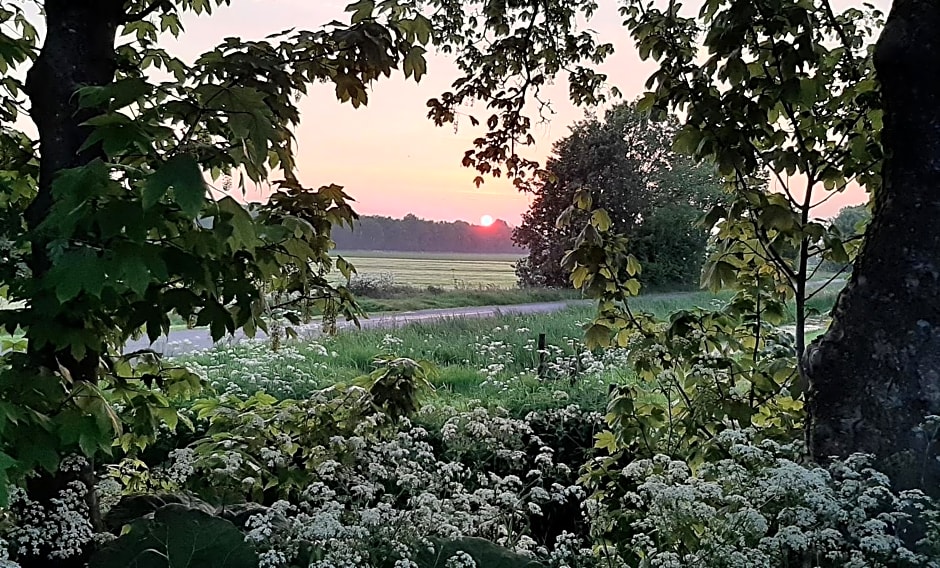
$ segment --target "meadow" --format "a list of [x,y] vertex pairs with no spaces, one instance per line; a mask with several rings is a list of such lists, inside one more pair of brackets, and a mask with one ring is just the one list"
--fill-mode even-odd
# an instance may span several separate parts
[[[672,431],[671,424],[693,416],[658,383],[634,373],[629,349],[588,350],[582,342],[583,326],[593,316],[592,306],[579,305],[558,313],[416,323],[399,329],[344,331],[338,335],[286,342],[275,351],[265,342],[251,342],[176,358],[201,376],[222,396],[217,403],[197,404],[200,419],[208,419],[207,435],[192,442],[186,435],[155,474],[171,477],[175,486],[271,503],[247,523],[247,538],[257,546],[264,566],[361,566],[427,568],[536,566],[544,568],[601,568],[637,566],[684,566],[677,552],[700,545],[685,538],[694,529],[722,547],[708,567],[802,565],[789,561],[804,553],[832,560],[815,566],[835,568],[854,558],[870,559],[861,538],[872,538],[868,523],[844,524],[842,514],[887,496],[889,515],[908,507],[865,462],[835,462],[830,470],[804,465],[796,447],[773,439],[751,439],[755,431],[709,421],[721,433],[706,444],[728,456],[693,474],[695,449],[648,458],[635,438],[616,443],[610,418],[652,420],[650,433]],[[675,310],[723,306],[731,295],[697,292],[641,296],[631,301],[633,309],[664,318]],[[382,355],[428,361],[433,389],[418,389],[419,406],[411,405],[416,378],[393,373],[389,383],[371,373]],[[786,529],[795,507],[816,520],[796,546]],[[708,411],[713,392],[710,380],[690,390],[698,410]],[[891,523],[870,525],[891,549],[901,549]],[[384,414],[390,407],[378,402],[388,385],[404,415]],[[825,312],[836,294],[814,297],[813,307]],[[927,554],[902,551],[919,566],[926,566]],[[636,393],[626,408],[616,398],[627,391]],[[324,563],[311,563],[303,551],[312,548]],[[544,350],[536,348],[540,332],[549,340]],[[655,409],[668,409],[669,427]],[[767,521],[742,524],[741,515]],[[771,340],[771,352],[789,342]],[[664,561],[644,564],[647,556]]]
[[466,289],[493,288],[516,288],[516,280],[513,265],[522,255],[511,254],[421,253],[350,251],[334,253],[353,263],[360,275],[390,274],[397,284],[421,288],[433,287]]
[[[717,486],[706,469],[692,473],[697,449],[649,457],[629,438],[613,453],[610,417],[652,419],[653,433],[670,431],[656,409],[679,421],[691,416],[666,395],[667,372],[650,381],[633,372],[634,355],[627,349],[588,350],[582,342],[583,326],[593,316],[592,306],[578,305],[558,313],[415,323],[399,329],[349,331],[281,343],[249,342],[172,359],[201,375],[216,393],[185,410],[192,428],[163,432],[155,450],[112,466],[111,477],[97,487],[101,499],[122,514],[120,494],[144,486],[185,493],[191,507],[223,517],[229,509],[243,512],[232,540],[249,542],[261,568],[364,566],[379,568],[480,568],[485,567],[596,568],[687,565],[676,560],[687,546],[689,530],[701,531],[724,552],[707,567],[801,565],[789,560],[805,553],[832,560],[814,566],[837,568],[853,558],[874,559],[860,539],[880,538],[893,550],[900,547],[893,522],[844,523],[844,511],[873,520],[862,504],[890,500],[885,509],[893,516],[909,505],[863,462],[835,463],[830,471],[803,465],[788,444],[748,438],[754,431],[730,427],[724,418],[706,418],[720,433],[707,444],[729,457],[709,463],[723,483]],[[724,306],[730,295],[698,292],[649,295],[633,299],[632,308],[663,319],[675,310]],[[794,546],[789,526],[794,508],[817,520]],[[709,380],[690,390],[700,410],[724,408],[707,403],[715,393]],[[428,361],[418,376],[402,359],[375,364],[382,355]],[[639,389],[627,412],[616,396],[628,389]],[[918,566],[926,566],[926,554],[903,553]],[[824,311],[835,294],[813,300]],[[771,353],[790,341],[769,339]],[[536,347],[540,332],[549,340],[542,351]],[[766,522],[742,523],[742,515]],[[784,556],[775,565],[762,559]],[[426,377],[434,389],[420,387]]]
[[[584,324],[592,318],[594,307],[586,302],[552,314],[508,315],[492,318],[470,319],[443,318],[437,321],[410,324],[398,329],[345,330],[334,336],[288,342],[275,351],[264,341],[244,343],[183,356],[177,359],[206,377],[214,387],[247,396],[261,389],[278,398],[305,398],[313,392],[337,384],[347,385],[374,370],[376,357],[390,354],[430,362],[437,369],[430,379],[436,390],[428,396],[437,402],[461,408],[480,400],[491,406],[500,406],[520,415],[532,408],[557,406],[559,397],[579,399],[595,410],[603,409],[609,385],[629,380],[632,374],[624,350],[592,351],[583,347]],[[726,293],[688,292],[635,297],[631,303],[632,309],[664,318],[676,310],[719,305],[731,295]],[[536,346],[538,335],[545,333],[547,346],[542,361],[544,381],[538,378],[540,355]],[[812,305],[824,313],[834,300],[834,294],[821,294]],[[821,333],[821,326],[806,333],[809,338]]]

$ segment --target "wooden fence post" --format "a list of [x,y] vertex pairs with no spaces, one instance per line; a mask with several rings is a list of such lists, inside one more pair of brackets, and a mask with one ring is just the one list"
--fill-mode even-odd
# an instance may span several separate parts
[[538,359],[537,375],[539,379],[545,379],[546,355],[546,333],[539,333],[537,345]]

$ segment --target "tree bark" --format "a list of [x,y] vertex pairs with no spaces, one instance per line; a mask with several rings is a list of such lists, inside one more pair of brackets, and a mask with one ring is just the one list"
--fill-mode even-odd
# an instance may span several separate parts
[[[51,268],[48,239],[39,228],[48,217],[54,205],[53,183],[57,174],[64,169],[82,166],[102,155],[100,149],[92,148],[78,152],[90,132],[82,123],[101,111],[96,109],[79,110],[75,91],[84,86],[105,85],[114,81],[116,66],[115,40],[117,28],[123,16],[123,0],[45,0],[46,35],[39,56],[28,73],[25,89],[31,103],[30,114],[39,131],[40,171],[37,196],[27,209],[26,219],[31,235],[31,255],[28,262],[34,281],[39,281]],[[71,318],[60,308],[53,291],[38,290],[30,302],[26,332],[30,365],[39,373],[43,368],[55,371],[60,364],[68,369],[73,379],[79,381],[97,381],[99,353],[90,353],[78,361],[68,349],[58,349],[37,339],[30,339],[30,331],[54,318],[58,326],[80,329],[84,327],[80,317]],[[85,485],[92,523],[100,525],[100,516],[94,491],[94,475],[90,465],[82,471],[52,475],[44,474],[31,479],[28,487],[31,498],[47,504],[71,480],[78,479]],[[86,559],[78,557],[62,560],[37,557],[22,560],[22,566],[83,566]]]
[[[90,132],[82,123],[99,113],[98,109],[78,109],[76,91],[83,86],[106,85],[114,81],[116,67],[115,38],[117,27],[122,17],[122,0],[45,0],[47,32],[40,54],[28,73],[25,88],[31,104],[30,115],[37,127],[39,136],[40,166],[37,195],[26,211],[27,225],[32,234],[31,253],[28,263],[34,280],[43,277],[51,267],[47,240],[38,229],[48,216],[54,204],[52,187],[56,175],[64,169],[82,166],[103,155],[98,147],[78,152]],[[31,341],[29,347],[32,360],[53,369],[57,358],[60,363],[72,359],[66,352],[56,353],[38,341]],[[33,323],[45,322],[50,313],[43,313],[44,306],[57,305],[50,291],[46,298],[36,298],[31,303]],[[93,368],[97,368],[97,356],[92,356],[68,366],[74,377],[83,378],[93,376]]]
[[829,331],[806,350],[800,367],[809,382],[807,440],[812,456],[822,461],[859,452],[875,454],[879,466],[891,475],[898,488],[920,488],[936,496],[940,491],[940,463],[937,459],[937,443],[921,426],[929,415],[940,415],[940,224],[940,106],[940,3],[935,0],[895,0],[876,48],[875,63],[882,90],[885,115],[882,135],[886,156],[883,166],[883,186],[873,193],[875,213],[849,283],[836,302]]

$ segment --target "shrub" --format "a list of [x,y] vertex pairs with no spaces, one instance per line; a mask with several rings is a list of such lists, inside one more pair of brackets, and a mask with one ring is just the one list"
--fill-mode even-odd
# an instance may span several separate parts
[[812,566],[817,568],[910,567],[940,567],[940,514],[934,503],[919,491],[894,491],[887,476],[871,468],[868,456],[856,455],[825,467],[799,463],[800,448],[767,440],[755,445],[750,431],[728,430],[720,434],[718,444],[729,458],[704,463],[698,468],[663,455],[635,461],[623,467],[610,458],[596,462],[583,480],[596,490],[584,507],[592,522],[594,537],[608,543],[632,566],[723,568],[775,568],[789,566]]
[[353,295],[379,299],[393,297],[404,292],[415,291],[412,287],[396,283],[394,275],[390,272],[385,272],[381,273],[371,273],[355,274],[351,279],[347,288]]

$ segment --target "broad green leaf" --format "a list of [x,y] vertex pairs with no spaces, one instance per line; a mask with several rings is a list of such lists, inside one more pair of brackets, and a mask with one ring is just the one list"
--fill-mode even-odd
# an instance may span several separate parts
[[608,231],[612,225],[611,220],[606,210],[602,209],[596,209],[592,214],[592,219],[591,221],[598,230],[602,232]]
[[352,24],[357,24],[371,17],[375,8],[375,0],[361,0],[348,5],[345,10],[348,12],[352,12],[351,21]]
[[595,435],[595,440],[594,447],[598,449],[605,450],[610,454],[614,453],[618,450],[619,445],[615,435],[610,430],[605,430]]
[[427,65],[425,57],[426,49],[420,46],[413,46],[408,52],[404,59],[403,66],[403,71],[406,77],[414,76],[415,81],[419,82],[427,70]]
[[17,465],[17,461],[7,454],[3,452],[0,452],[0,508],[5,508],[9,506],[10,486],[9,471]]
[[627,273],[631,276],[636,276],[642,272],[642,267],[639,262],[634,255],[627,255],[627,261],[626,265]]
[[255,227],[255,223],[248,211],[230,196],[227,196],[218,201],[219,210],[224,213],[230,216],[229,222],[232,228],[232,238],[234,242],[235,248],[244,248],[252,251],[258,243]]
[[107,545],[90,559],[88,568],[255,568],[259,565],[257,553],[233,523],[200,510],[188,508],[182,505],[170,504],[157,510],[152,519],[141,519],[131,523],[129,531]]
[[200,168],[192,156],[185,154],[180,154],[171,158],[147,179],[143,194],[143,204],[145,208],[150,208],[164,197],[172,187],[173,193],[173,199],[189,217],[196,217],[204,204],[206,196],[206,187]]
[[445,568],[454,564],[449,560],[459,552],[464,552],[472,558],[476,566],[482,568],[543,568],[541,563],[481,538],[471,537],[462,537],[457,539],[447,540],[433,539],[433,551],[423,547],[419,547],[415,559],[418,568]]
[[609,345],[610,341],[610,329],[604,325],[592,324],[585,333],[584,340],[585,344],[590,348],[605,347]]

